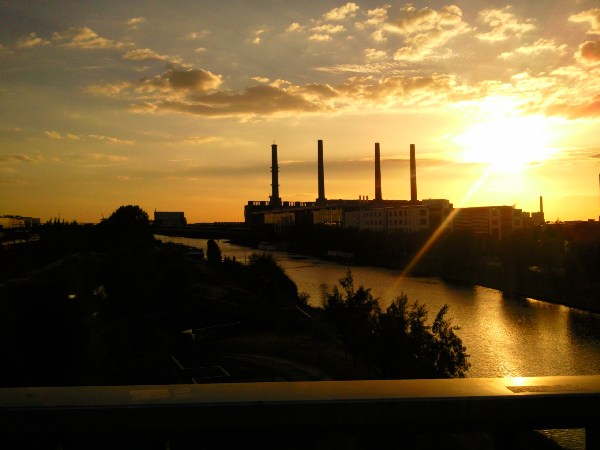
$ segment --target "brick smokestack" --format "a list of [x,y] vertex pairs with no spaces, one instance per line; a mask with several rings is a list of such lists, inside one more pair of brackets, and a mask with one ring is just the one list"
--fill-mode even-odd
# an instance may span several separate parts
[[272,194],[270,197],[270,206],[280,207],[283,204],[279,195],[278,170],[279,172],[278,164],[277,147],[276,143],[271,145],[272,151],[272,164],[271,168],[272,176]]
[[544,212],[543,209],[543,198],[544,197],[540,196],[539,201],[539,212],[543,213]]
[[324,171],[323,152],[323,140],[318,140],[318,195],[317,202],[323,202],[326,200],[325,195]]
[[380,144],[375,142],[375,201],[381,201],[382,199],[381,178],[380,155]]
[[415,144],[410,144],[410,180],[411,200],[412,204],[417,202],[417,192],[416,169]]

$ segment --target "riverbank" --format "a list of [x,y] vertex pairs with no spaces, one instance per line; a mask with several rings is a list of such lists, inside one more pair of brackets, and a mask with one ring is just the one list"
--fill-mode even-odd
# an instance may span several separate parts
[[[575,282],[564,269],[541,267],[534,265],[529,265],[519,270],[518,265],[510,266],[510,258],[474,257],[468,260],[468,265],[460,256],[460,252],[469,252],[468,248],[457,247],[456,256],[460,261],[443,260],[438,254],[424,252],[416,264],[404,254],[395,258],[371,256],[350,251],[340,251],[318,246],[306,247],[288,240],[282,241],[273,240],[270,244],[273,248],[327,261],[341,263],[350,267],[362,267],[369,266],[403,271],[412,266],[407,275],[419,277],[436,277],[453,284],[479,286],[498,290],[511,297],[518,298],[529,298],[594,313],[600,314],[600,280],[585,278]],[[229,240],[234,244],[260,250],[257,242],[247,238]]]

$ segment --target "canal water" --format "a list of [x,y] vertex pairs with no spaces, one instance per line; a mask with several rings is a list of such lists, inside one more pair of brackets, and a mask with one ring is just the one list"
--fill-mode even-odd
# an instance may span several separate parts
[[[300,292],[310,294],[309,302],[317,307],[321,305],[323,289],[331,289],[349,268],[352,272],[355,286],[362,285],[371,289],[374,296],[378,298],[383,310],[399,295],[404,292],[410,300],[426,304],[431,322],[444,303],[450,305],[447,317],[460,327],[458,334],[467,348],[471,365],[468,377],[504,377],[600,374],[600,315],[532,299],[508,297],[498,290],[477,286],[451,284],[436,278],[402,277],[401,271],[374,267],[349,267],[343,264],[280,251],[269,251],[296,283]],[[224,256],[234,257],[242,263],[253,253],[261,250],[235,245],[220,240],[219,245]],[[206,239],[160,237],[163,240],[206,249]],[[581,448],[582,436],[568,432],[566,436],[556,436],[568,448]]]
[[[371,289],[374,296],[378,299],[383,310],[402,292],[411,300],[427,305],[430,321],[444,304],[449,304],[448,318],[461,328],[457,333],[467,348],[471,365],[468,375],[472,377],[502,377],[600,374],[600,315],[532,299],[506,297],[498,290],[477,286],[451,284],[436,278],[401,277],[401,271],[367,266],[351,267],[338,263],[280,251],[269,251],[296,283],[300,292],[305,292],[310,295],[309,302],[316,307],[321,305],[321,293],[323,289],[331,289],[345,274],[348,269],[352,270],[355,286],[362,285]],[[231,244],[220,240],[219,245],[223,256],[235,257],[240,263],[259,250]],[[206,239],[196,239],[179,237],[161,237],[161,239],[200,248],[206,250]]]

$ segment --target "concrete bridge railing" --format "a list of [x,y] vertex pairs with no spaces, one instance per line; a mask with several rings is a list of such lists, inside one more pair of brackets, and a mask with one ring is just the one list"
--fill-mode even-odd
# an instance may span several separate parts
[[[0,389],[0,449],[23,443],[23,448],[87,448],[80,443],[112,442],[108,448],[229,448],[226,443],[236,442],[235,448],[321,448],[326,436],[352,436],[363,435],[384,436],[382,446],[372,448],[406,448],[415,434],[486,431],[498,435],[497,446],[510,448],[511,434],[523,430],[585,428],[587,449],[600,449],[600,375],[514,378],[482,378],[415,380],[233,383],[227,384],[128,386],[78,387],[33,387]],[[211,446],[185,446],[191,442],[212,442]]]

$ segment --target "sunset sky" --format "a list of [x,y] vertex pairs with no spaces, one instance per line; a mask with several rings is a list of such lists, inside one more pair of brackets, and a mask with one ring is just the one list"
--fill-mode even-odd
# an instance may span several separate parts
[[324,139],[326,197],[355,199],[362,195],[374,197],[373,143],[381,144],[383,199],[407,199],[410,195],[408,159],[410,144],[416,144],[418,198],[448,198],[455,206],[512,205],[527,211],[536,211],[542,194],[547,221],[598,218],[600,205],[600,5],[597,0],[493,1],[337,2],[293,2],[281,0],[162,1],[5,1],[0,4],[0,213],[97,223],[123,204],[138,204],[152,216],[153,211],[184,211],[189,222],[243,221],[243,205],[249,200],[267,200],[270,193],[270,145],[278,143],[280,166],[280,194],[284,201],[313,201],[317,196],[317,139]]

